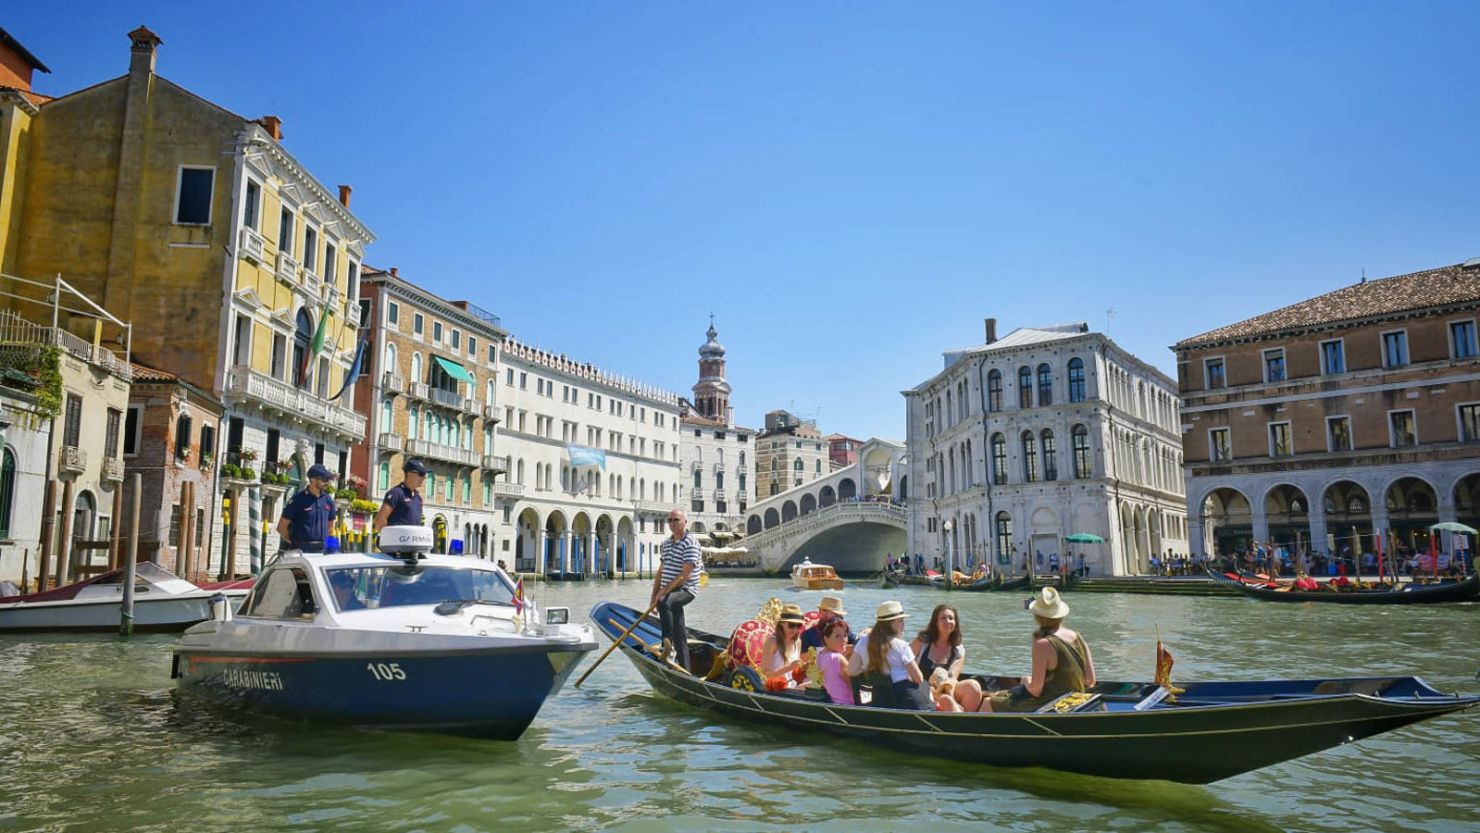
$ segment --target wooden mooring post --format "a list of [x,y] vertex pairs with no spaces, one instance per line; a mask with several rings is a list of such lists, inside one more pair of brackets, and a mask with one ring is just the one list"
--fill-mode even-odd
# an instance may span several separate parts
[[124,637],[132,636],[134,616],[134,591],[137,557],[138,535],[140,519],[140,501],[142,478],[141,474],[136,473],[131,476],[131,503],[130,519],[126,541],[126,557],[124,565],[123,594],[121,609],[120,635]]
[[39,561],[37,577],[37,592],[43,591],[47,589],[49,579],[54,538],[55,492],[55,481],[49,481],[44,484],[42,507],[42,520],[39,545]]

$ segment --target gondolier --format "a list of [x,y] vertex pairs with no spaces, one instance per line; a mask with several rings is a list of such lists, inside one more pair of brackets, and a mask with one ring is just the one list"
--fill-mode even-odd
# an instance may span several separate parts
[[325,541],[330,535],[337,512],[333,497],[328,492],[328,486],[336,479],[336,474],[321,464],[314,464],[307,472],[309,484],[286,503],[276,529],[284,544],[284,549],[294,549],[306,552],[324,552]]
[[423,462],[414,458],[408,458],[403,465],[403,481],[390,489],[386,494],[374,520],[374,531],[378,532],[386,526],[421,526],[423,509],[421,488],[425,482],[428,470]]
[[673,660],[682,667],[687,668],[689,657],[685,624],[684,607],[695,599],[700,585],[699,576],[702,566],[702,557],[698,544],[689,532],[686,514],[680,509],[670,510],[667,520],[671,536],[660,544],[661,569],[653,584],[650,606],[656,606],[659,614],[662,636],[671,642],[674,651]]

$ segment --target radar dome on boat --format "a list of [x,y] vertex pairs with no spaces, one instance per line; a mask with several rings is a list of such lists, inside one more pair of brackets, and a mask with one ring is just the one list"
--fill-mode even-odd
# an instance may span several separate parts
[[434,533],[428,526],[387,526],[381,530],[379,540],[380,550],[387,554],[420,553],[430,552],[434,545]]

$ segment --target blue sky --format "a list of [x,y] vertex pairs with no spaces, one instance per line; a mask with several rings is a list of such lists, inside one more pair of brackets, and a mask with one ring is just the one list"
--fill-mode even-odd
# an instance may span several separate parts
[[353,184],[355,212],[380,236],[367,257],[446,296],[480,303],[522,339],[685,394],[696,378],[696,353],[712,310],[726,346],[738,420],[752,426],[776,406],[816,416],[823,431],[903,438],[902,390],[937,372],[942,350],[981,342],[983,317],[997,317],[1000,329],[1083,319],[1110,336],[1171,375],[1174,341],[1359,280],[1415,271],[1480,255],[1480,75],[1468,40],[1480,29],[1480,4],[1470,2],[1138,3],[344,3],[110,3],[20,6],[0,15],[2,25],[54,70],[36,81],[41,92],[63,93],[126,71],[128,30],[143,22],[163,37],[160,74],[245,116],[280,115],[288,148],[328,185]]

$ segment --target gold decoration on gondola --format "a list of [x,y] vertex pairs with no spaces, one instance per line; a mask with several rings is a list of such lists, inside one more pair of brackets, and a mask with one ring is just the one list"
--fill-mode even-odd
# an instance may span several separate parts
[[1072,692],[1062,696],[1055,701],[1053,706],[1056,713],[1066,713],[1072,711],[1076,708],[1093,699],[1096,695],[1089,692]]
[[817,652],[816,648],[809,648],[800,658],[804,665],[806,678],[814,685],[818,687],[822,687],[824,683],[822,671],[817,662]]

